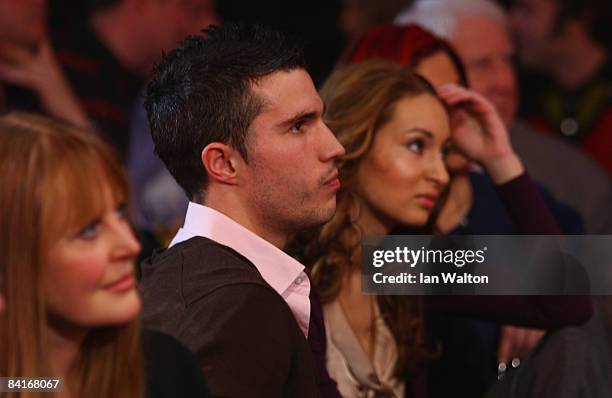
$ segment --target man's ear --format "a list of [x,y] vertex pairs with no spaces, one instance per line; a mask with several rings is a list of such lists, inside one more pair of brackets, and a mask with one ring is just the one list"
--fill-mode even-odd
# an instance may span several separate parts
[[219,142],[212,142],[205,147],[201,154],[201,160],[203,165],[207,172],[208,176],[210,182],[215,181],[230,184],[236,184],[238,175],[239,162],[243,161],[239,152],[230,146]]

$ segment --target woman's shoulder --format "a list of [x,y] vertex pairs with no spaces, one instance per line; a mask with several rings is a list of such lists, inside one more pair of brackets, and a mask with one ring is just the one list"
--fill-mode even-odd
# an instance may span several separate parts
[[205,397],[210,396],[201,370],[193,353],[172,336],[158,331],[143,329],[142,340],[146,379],[146,398]]

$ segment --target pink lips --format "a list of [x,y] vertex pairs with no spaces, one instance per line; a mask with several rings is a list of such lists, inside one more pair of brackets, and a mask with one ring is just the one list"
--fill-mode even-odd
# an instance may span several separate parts
[[336,189],[340,188],[341,184],[338,178],[336,178],[326,183],[325,185],[332,188]]
[[333,189],[339,189],[341,185],[341,184],[338,178],[338,173],[336,170],[332,175],[324,184],[324,185]]
[[438,195],[434,195],[427,194],[423,195],[418,195],[418,200],[421,205],[429,209],[433,209],[435,206],[438,199]]
[[133,273],[130,273],[113,282],[104,286],[105,290],[116,293],[123,293],[128,291],[134,288],[136,283]]

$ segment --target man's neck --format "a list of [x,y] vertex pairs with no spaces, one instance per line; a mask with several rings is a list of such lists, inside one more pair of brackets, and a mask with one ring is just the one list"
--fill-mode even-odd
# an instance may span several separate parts
[[131,29],[133,22],[128,14],[130,10],[124,10],[126,6],[119,3],[118,5],[98,12],[93,15],[91,19],[91,27],[100,41],[110,50],[122,66],[134,72],[140,73],[146,68],[142,63],[138,52],[140,47],[134,37],[134,33]]
[[288,241],[289,233],[277,229],[268,221],[261,217],[257,211],[250,206],[244,204],[240,201],[226,200],[218,200],[208,197],[203,204],[223,214],[250,231],[282,250]]
[[578,38],[569,43],[564,54],[551,65],[551,72],[556,82],[562,87],[568,90],[576,89],[585,84],[594,77],[607,60],[607,53],[604,48],[595,43],[587,37]]

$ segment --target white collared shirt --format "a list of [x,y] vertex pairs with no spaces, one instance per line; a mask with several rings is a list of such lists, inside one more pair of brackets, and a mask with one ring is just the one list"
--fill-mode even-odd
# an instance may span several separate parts
[[176,244],[197,236],[205,237],[223,245],[230,247],[253,263],[265,281],[286,301],[303,333],[307,338],[310,318],[310,282],[304,271],[304,266],[292,257],[227,216],[211,208],[190,201],[186,214],[184,226],[180,228],[170,244],[170,248]]

